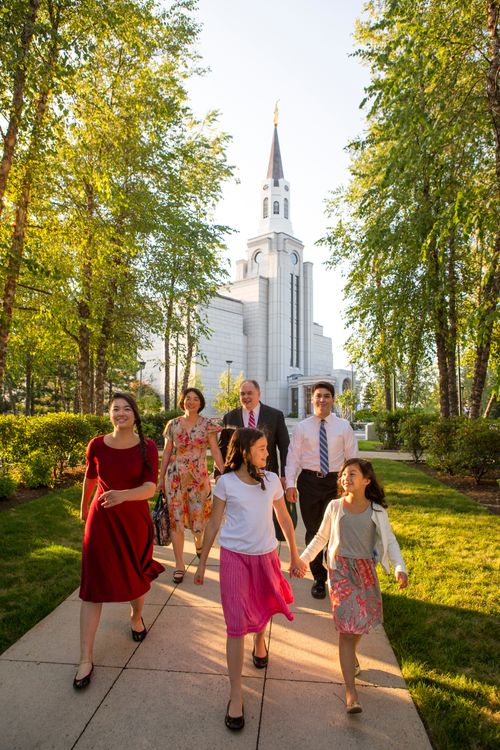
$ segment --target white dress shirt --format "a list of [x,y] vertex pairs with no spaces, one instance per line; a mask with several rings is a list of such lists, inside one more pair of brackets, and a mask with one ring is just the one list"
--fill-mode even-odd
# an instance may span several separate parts
[[[247,429],[251,410],[248,410],[244,407],[242,407],[242,413],[243,425]],[[254,414],[255,424],[255,428],[257,428],[259,415],[260,415],[260,407],[261,405],[259,401],[256,407],[252,410]]]
[[[320,472],[319,433],[321,418],[314,415],[302,421],[295,427],[291,440],[288,452],[285,471],[286,487],[295,487],[296,478],[302,469]],[[358,446],[354,433],[348,421],[340,418],[332,413],[325,418],[325,425],[328,443],[329,465],[329,472],[339,471],[344,461],[358,456]]]

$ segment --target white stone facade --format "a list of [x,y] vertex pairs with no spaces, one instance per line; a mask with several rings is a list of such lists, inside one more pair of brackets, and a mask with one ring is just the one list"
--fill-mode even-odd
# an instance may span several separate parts
[[[342,391],[343,373],[333,371],[332,340],[323,335],[323,327],[313,322],[313,283],[312,264],[303,260],[303,244],[292,235],[290,186],[283,176],[277,131],[275,126],[267,179],[261,184],[259,234],[248,241],[246,257],[236,263],[236,279],[222,289],[205,310],[212,334],[199,340],[197,357],[192,369],[192,381],[201,383],[207,403],[205,414],[213,414],[213,400],[219,389],[220,376],[229,369],[234,379],[240,372],[260,383],[263,402],[280,409],[286,414],[295,413],[299,416],[305,416],[307,409],[308,386],[317,380],[337,381],[337,389]],[[153,362],[152,352],[144,352],[140,354],[146,362],[145,379],[162,393],[161,374]],[[156,362],[160,361],[159,348],[155,346]]]

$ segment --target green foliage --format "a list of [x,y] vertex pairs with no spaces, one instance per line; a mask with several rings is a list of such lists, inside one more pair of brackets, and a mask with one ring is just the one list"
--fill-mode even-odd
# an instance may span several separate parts
[[217,414],[222,415],[235,408],[240,407],[240,387],[245,378],[243,372],[240,372],[238,376],[233,380],[229,373],[229,392],[228,389],[228,372],[226,371],[220,374],[219,383],[219,389],[213,401],[213,405]]
[[144,435],[149,438],[155,441],[158,447],[163,447],[164,441],[163,432],[168,421],[184,413],[176,409],[154,414],[148,414],[141,416],[141,421],[143,428]]
[[354,422],[373,422],[378,414],[379,413],[368,408],[364,408],[356,411],[354,415]]
[[[487,5],[481,1],[443,3],[439,0],[408,2],[383,0],[367,3],[363,17],[356,27],[357,53],[369,69],[371,77],[362,105],[367,113],[363,134],[349,143],[351,184],[334,192],[327,207],[333,223],[322,242],[331,249],[331,265],[344,271],[348,326],[353,332],[347,345],[351,361],[366,365],[385,389],[384,404],[388,409],[391,381],[397,372],[397,398],[407,408],[426,404],[429,395],[422,393],[430,366],[436,360],[439,371],[439,406],[442,417],[458,413],[457,374],[457,346],[471,354],[467,367],[472,377],[463,394],[474,414],[479,405],[488,364],[498,371],[499,349],[494,347],[494,324],[497,319],[500,183],[498,165],[500,161],[498,51],[499,32],[498,13],[489,24]],[[488,390],[495,389],[495,377],[486,383]],[[371,407],[375,393],[372,388],[367,397]]]
[[10,476],[5,474],[6,475],[0,475],[0,498],[4,499],[10,497],[15,491],[17,487],[17,483],[15,479]]
[[455,417],[447,419],[441,419],[429,425],[425,430],[424,440],[426,441],[427,447],[426,458],[427,462],[432,468],[452,474],[458,470],[455,456],[456,438],[461,425],[465,421],[465,417]]
[[377,434],[385,449],[394,450],[398,450],[402,445],[403,440],[400,433],[400,426],[403,420],[409,416],[410,412],[404,409],[397,409],[393,411],[386,410],[379,413],[375,418],[375,422]]
[[13,472],[17,480],[29,488],[48,487],[53,487],[55,482],[54,459],[52,454],[42,449],[38,449],[29,453],[15,465]]
[[80,415],[60,413],[54,413],[36,417],[14,417],[10,415],[0,415],[0,460],[4,466],[11,465],[15,467],[16,477],[30,486],[52,486],[53,480],[59,478],[67,467],[84,463],[86,444],[95,436],[109,431],[110,423],[108,418],[91,415]]
[[434,421],[436,420],[436,416],[430,414],[420,413],[416,413],[401,420],[399,429],[399,433],[401,438],[403,447],[408,451],[412,453],[414,461],[419,462],[427,446],[426,438],[427,434],[425,428]]
[[471,474],[479,484],[481,479],[489,470],[494,469],[498,471],[500,467],[500,420],[492,421],[481,418],[475,420],[468,420],[461,422],[455,436],[455,443],[453,451],[453,462],[458,472],[464,474]]

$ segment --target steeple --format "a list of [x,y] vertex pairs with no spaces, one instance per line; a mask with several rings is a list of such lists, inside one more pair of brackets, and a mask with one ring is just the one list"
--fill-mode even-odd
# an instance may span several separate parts
[[259,235],[271,232],[282,232],[293,236],[290,218],[290,186],[284,175],[277,129],[278,123],[278,110],[276,102],[274,113],[274,129],[267,174],[266,178],[261,187],[261,207]]
[[277,128],[277,122],[275,121],[274,131],[269,162],[267,176],[268,179],[272,179],[275,187],[279,187],[279,180],[284,178],[278,135]]

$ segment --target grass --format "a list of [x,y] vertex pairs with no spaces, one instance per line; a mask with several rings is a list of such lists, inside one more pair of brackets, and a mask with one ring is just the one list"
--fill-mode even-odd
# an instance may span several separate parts
[[[498,538],[498,519],[471,500],[402,462],[375,459],[373,463],[387,490],[390,517],[409,568],[410,584],[406,591],[399,592],[392,576],[388,578],[379,567],[384,602],[386,631],[399,661],[412,696],[428,729],[434,746],[440,750],[483,750],[500,747],[497,694],[500,635],[497,598],[499,561]],[[79,580],[82,527],[78,519],[80,488],[76,487],[55,492],[0,514],[0,581],[0,652],[6,648],[55,607],[77,587]]]
[[391,580],[381,572],[380,577],[384,596],[385,628],[400,664],[412,696],[426,724],[435,747],[445,750],[500,747],[498,700],[498,664],[500,637],[498,597],[499,550],[498,537],[499,519],[471,500],[413,468],[396,461],[374,460],[377,475],[383,479],[388,498],[390,518],[409,568],[410,584],[406,592],[399,593]]
[[2,541],[0,548],[0,653],[49,613],[78,586],[80,575],[81,546],[83,527],[79,519],[81,486],[54,491],[37,499],[0,513],[0,537]]
[[358,439],[358,446],[359,450],[366,451],[378,451],[383,450],[383,445],[378,441],[374,440],[370,440]]

